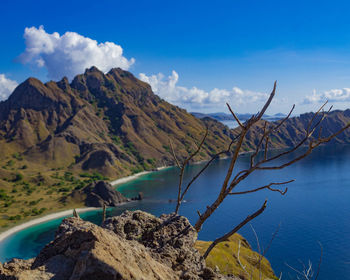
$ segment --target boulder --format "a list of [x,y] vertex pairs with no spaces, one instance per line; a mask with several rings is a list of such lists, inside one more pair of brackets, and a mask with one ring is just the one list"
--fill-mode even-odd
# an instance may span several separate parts
[[81,190],[79,191],[86,195],[85,205],[91,207],[103,207],[103,205],[110,206],[116,206],[121,203],[129,201],[129,199],[125,197],[119,192],[113,188],[110,184],[104,181],[99,181],[90,184]]
[[194,246],[197,239],[197,233],[186,218],[182,216],[171,214],[167,215],[163,215],[158,218],[150,214],[140,211],[125,211],[122,215],[109,218],[103,223],[102,227],[109,229],[119,236],[127,240],[134,240],[140,243],[146,247],[154,258],[172,268],[173,270],[181,272],[182,271],[188,274],[200,274],[205,264],[203,259]]

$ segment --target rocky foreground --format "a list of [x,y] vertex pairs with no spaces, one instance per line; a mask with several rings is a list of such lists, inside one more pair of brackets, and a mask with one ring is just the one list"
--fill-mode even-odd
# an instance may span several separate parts
[[109,218],[100,226],[91,223],[77,218],[68,218],[64,220],[57,230],[55,239],[44,248],[37,257],[29,260],[14,259],[0,266],[0,279],[17,279],[21,280],[42,279],[68,280],[85,279],[101,279],[105,280],[114,279],[186,279],[190,280],[201,279],[237,279],[233,277],[228,278],[219,274],[206,266],[204,260],[194,246],[197,239],[197,233],[185,217],[176,215],[163,215],[159,218],[141,211],[130,212],[126,211],[120,216]]

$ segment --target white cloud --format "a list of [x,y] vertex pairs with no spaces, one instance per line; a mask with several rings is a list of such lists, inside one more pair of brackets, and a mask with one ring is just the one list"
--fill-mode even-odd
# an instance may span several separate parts
[[189,88],[178,86],[179,75],[176,71],[172,71],[172,74],[166,78],[163,74],[153,75],[149,76],[140,72],[139,77],[141,80],[150,84],[154,92],[162,98],[169,102],[187,108],[185,109],[196,110],[201,109],[217,110],[221,111],[226,109],[226,102],[230,103],[235,108],[239,108],[248,105],[259,105],[267,100],[269,94],[244,90],[234,86],[232,89],[221,89],[215,88],[210,91],[206,91],[195,87]]
[[302,103],[305,104],[312,104],[317,103],[324,102],[328,100],[330,102],[350,102],[350,88],[344,88],[342,89],[332,89],[328,91],[326,91],[322,93],[317,93],[315,89],[312,94],[305,97],[305,98]]
[[0,74],[0,101],[5,100],[9,97],[9,96],[17,86],[18,85],[16,81],[11,80],[7,78],[6,77],[4,74]]
[[123,51],[122,47],[112,42],[99,43],[95,40],[83,36],[74,32],[67,32],[61,36],[58,32],[50,34],[45,31],[43,25],[38,28],[35,27],[25,28],[24,36],[26,47],[25,52],[21,54],[19,58],[22,63],[33,63],[38,67],[45,67],[48,72],[48,77],[54,79],[61,79],[64,75],[71,79],[77,74],[83,73],[86,68],[94,66],[105,72],[114,67],[119,67],[126,70],[136,61],[132,58],[128,59],[123,56]]

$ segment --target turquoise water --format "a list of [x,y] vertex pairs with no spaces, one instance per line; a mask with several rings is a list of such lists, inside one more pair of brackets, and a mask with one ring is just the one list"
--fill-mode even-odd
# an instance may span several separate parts
[[[320,279],[350,279],[350,146],[326,146],[317,150],[309,157],[286,169],[280,171],[258,172],[244,182],[239,190],[259,186],[272,181],[283,181],[291,179],[297,179],[294,183],[290,184],[288,193],[284,196],[267,191],[241,196],[229,197],[225,202],[207,222],[200,233],[199,238],[205,240],[211,240],[226,232],[248,215],[258,209],[267,197],[268,206],[265,212],[251,223],[259,237],[261,246],[267,245],[273,233],[280,223],[280,229],[269,250],[267,256],[277,274],[283,272],[283,279],[295,279],[294,275],[285,263],[301,269],[300,260],[306,264],[310,258],[316,268],[320,254],[318,240],[322,244],[324,251]],[[141,209],[158,215],[173,211],[175,204],[168,201],[176,197],[178,174],[176,168],[170,168],[156,173],[150,173],[119,187],[120,191],[130,197],[134,196],[140,191],[144,192],[145,200],[138,202],[134,202],[109,210],[107,215],[116,215],[127,209]],[[10,237],[0,244],[0,262],[13,257],[29,258],[35,256],[46,243],[53,239],[55,230],[62,218],[29,228]],[[228,160],[219,160],[214,163],[193,186],[188,193],[187,200],[180,212],[189,218],[193,224],[196,219],[196,210],[203,212],[206,206],[210,204],[219,190],[229,162]],[[256,250],[257,245],[251,229],[248,225],[240,231]],[[101,222],[101,211],[82,213],[83,218],[97,223]],[[203,165],[192,165],[185,172],[188,179],[200,169]],[[249,163],[249,156],[242,156],[238,163],[239,168],[247,167]]]

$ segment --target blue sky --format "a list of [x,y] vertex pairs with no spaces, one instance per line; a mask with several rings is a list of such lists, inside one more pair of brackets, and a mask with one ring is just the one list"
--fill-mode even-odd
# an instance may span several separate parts
[[[327,98],[337,108],[344,109],[350,107],[350,39],[350,23],[348,13],[350,6],[348,1],[190,1],[48,1],[30,1],[2,0],[1,4],[0,69],[0,98],[5,99],[13,85],[8,87],[9,81],[21,82],[31,75],[46,81],[51,78],[56,79],[64,72],[63,61],[66,65],[76,60],[74,56],[66,61],[59,59],[66,47],[61,39],[49,55],[43,50],[33,58],[33,52],[24,51],[29,44],[39,40],[35,36],[24,38],[25,28],[34,27],[33,32],[37,32],[42,25],[46,37],[55,32],[62,36],[68,31],[81,35],[85,44],[89,38],[101,43],[112,42],[122,48],[123,63],[118,60],[109,60],[107,52],[99,60],[106,60],[105,67],[121,66],[151,84],[154,91],[164,98],[191,111],[217,112],[226,110],[224,104],[227,100],[238,113],[253,112],[259,108],[275,80],[278,80],[278,94],[270,109],[270,113],[285,112],[295,102],[297,113],[314,110]],[[74,66],[67,76],[81,68],[81,64]],[[38,59],[43,62],[38,66]]]

